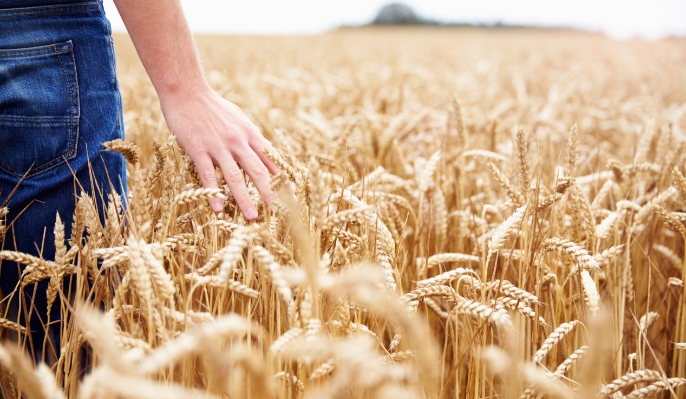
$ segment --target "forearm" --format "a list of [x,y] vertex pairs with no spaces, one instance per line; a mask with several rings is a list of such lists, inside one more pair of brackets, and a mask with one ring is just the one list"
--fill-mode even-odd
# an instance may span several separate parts
[[[237,106],[224,99],[211,89],[204,78],[193,40],[179,0],[114,0],[132,39],[138,54],[158,94],[163,114],[168,125],[173,131],[180,146],[184,148],[195,164],[204,186],[210,188],[218,187],[215,166],[219,166],[230,190],[240,209],[248,220],[256,220],[258,213],[246,186],[242,169],[249,175],[267,205],[272,197],[269,174],[279,173],[279,169],[265,155],[265,150],[275,154],[273,147],[261,134],[259,130]],[[210,204],[215,213],[223,210],[222,199],[210,199]]]
[[205,80],[190,30],[187,23],[179,0],[114,0],[140,58],[161,100],[168,96],[185,95],[204,91],[209,88]]

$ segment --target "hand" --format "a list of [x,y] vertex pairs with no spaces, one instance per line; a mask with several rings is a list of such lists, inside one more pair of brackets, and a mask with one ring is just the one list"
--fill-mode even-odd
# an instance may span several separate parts
[[[249,195],[241,168],[247,173],[262,196],[265,204],[269,205],[272,198],[270,173],[277,174],[280,170],[262,153],[265,149],[276,154],[271,143],[263,137],[258,129],[236,105],[224,99],[208,87],[181,95],[179,93],[160,95],[162,111],[169,127],[173,132],[180,146],[184,148],[196,166],[204,188],[218,188],[215,165],[219,167],[227,184],[241,211],[247,220],[255,220],[258,216],[256,208]],[[210,199],[209,203],[213,211],[218,213],[223,210],[222,199]]]

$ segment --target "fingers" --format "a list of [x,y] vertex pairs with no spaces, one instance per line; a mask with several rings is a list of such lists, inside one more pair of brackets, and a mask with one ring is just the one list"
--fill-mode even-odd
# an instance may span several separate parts
[[[230,108],[234,117],[238,116],[241,122],[233,123],[233,133],[211,134],[210,136],[218,138],[214,145],[209,141],[202,142],[200,146],[204,150],[196,152],[196,156],[192,156],[198,170],[203,186],[207,188],[218,188],[218,182],[215,170],[215,165],[219,166],[228,186],[239,208],[247,220],[255,220],[258,216],[257,209],[250,196],[243,173],[243,169],[251,179],[263,198],[265,205],[269,205],[272,199],[271,182],[270,174],[277,174],[282,171],[264,154],[265,150],[277,155],[270,142],[263,137],[256,126],[249,121],[236,106],[227,102],[236,109]],[[213,211],[218,213],[223,211],[223,201],[219,199],[209,199],[209,204]]]
[[277,154],[269,141],[261,137],[261,143],[257,145],[251,145],[251,147],[264,165],[272,175],[280,174],[280,169],[264,154],[264,150],[268,150],[271,154]]
[[[196,157],[194,161],[204,188],[218,188],[218,183],[214,165],[210,157],[207,154]],[[216,213],[223,211],[223,200],[218,198],[209,198],[208,202],[212,210]]]
[[[272,154],[279,155],[268,140],[263,137],[260,137],[261,144],[257,149],[255,145],[252,147],[257,155],[272,175],[278,175],[282,170],[278,167],[265,155],[264,150],[268,150]],[[294,183],[289,181],[290,187],[292,192],[295,193],[296,189]]]
[[258,216],[257,211],[250,197],[242,172],[232,157],[226,157],[221,160],[221,171],[234,198],[237,204],[244,216],[247,220],[255,220]]
[[272,196],[269,171],[264,162],[252,149],[249,148],[239,153],[239,163],[252,180],[255,186],[262,196],[265,204],[267,205],[271,202]]

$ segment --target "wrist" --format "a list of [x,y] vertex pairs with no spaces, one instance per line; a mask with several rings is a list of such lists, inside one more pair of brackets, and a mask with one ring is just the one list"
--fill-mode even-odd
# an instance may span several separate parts
[[203,81],[202,83],[191,85],[179,85],[168,87],[162,90],[157,91],[163,116],[170,130],[176,135],[177,132],[188,132],[191,127],[190,124],[192,120],[200,117],[205,112],[212,109],[218,95],[211,89],[207,83]]
[[204,98],[214,93],[214,92],[204,78],[201,76],[198,78],[189,78],[173,79],[155,86],[155,88],[161,103],[166,103],[180,101],[189,101],[195,99]]

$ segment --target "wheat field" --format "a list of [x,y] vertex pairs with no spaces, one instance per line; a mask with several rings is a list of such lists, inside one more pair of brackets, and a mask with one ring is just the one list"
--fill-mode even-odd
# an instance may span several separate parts
[[[128,142],[106,144],[129,159],[129,198],[110,198],[106,214],[99,217],[93,199],[82,195],[73,219],[72,239],[65,240],[63,226],[73,218],[55,221],[57,255],[46,260],[5,250],[0,258],[26,264],[22,285],[49,278],[56,298],[62,278],[77,280],[73,304],[62,303],[62,349],[55,364],[34,366],[14,343],[3,344],[0,359],[14,396],[32,398],[574,398],[678,398],[686,396],[686,245],[686,40],[613,42],[599,35],[562,31],[403,28],[340,30],[316,36],[197,37],[197,43],[208,81],[222,95],[242,108],[280,153],[270,155],[283,171],[271,180],[279,199],[254,222],[244,220],[227,189],[202,189],[193,166],[169,134],[152,88],[127,36],[115,37]],[[225,211],[216,216],[205,203],[208,197],[225,198]],[[21,329],[10,320],[2,320],[3,327]],[[253,201],[262,202],[251,186]],[[85,371],[78,362],[92,362]]]

